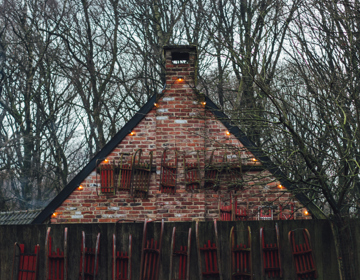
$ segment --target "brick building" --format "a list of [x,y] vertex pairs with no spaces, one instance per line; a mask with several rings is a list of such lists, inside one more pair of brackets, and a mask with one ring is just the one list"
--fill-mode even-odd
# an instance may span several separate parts
[[295,188],[288,182],[279,179],[281,174],[239,128],[231,125],[230,121],[210,99],[196,90],[196,69],[197,59],[196,46],[170,46],[163,49],[166,60],[166,86],[161,93],[153,96],[139,111],[109,142],[38,216],[33,223],[83,223],[116,222],[120,220],[139,220],[164,218],[169,221],[185,221],[215,219],[233,220],[238,219],[256,220],[261,219],[288,219],[311,218],[305,208],[312,210],[317,207],[300,194],[292,195],[291,190]]

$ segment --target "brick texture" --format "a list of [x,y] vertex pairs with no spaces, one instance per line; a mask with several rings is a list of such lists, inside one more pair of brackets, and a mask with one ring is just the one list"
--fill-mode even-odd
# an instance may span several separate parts
[[[157,168],[151,174],[149,189],[147,198],[134,198],[128,190],[117,190],[115,195],[100,195],[100,175],[94,170],[82,183],[80,188],[76,190],[64,201],[51,218],[51,223],[106,223],[124,220],[164,219],[168,221],[187,221],[213,219],[219,219],[221,214],[220,208],[237,202],[237,208],[247,209],[247,220],[253,220],[260,219],[260,208],[272,209],[274,219],[280,219],[280,208],[283,214],[290,214],[293,208],[295,219],[308,219],[303,206],[284,188],[280,189],[276,180],[268,171],[247,171],[239,172],[225,168],[241,162],[244,167],[258,166],[262,163],[252,161],[253,155],[232,135],[228,135],[227,130],[221,122],[206,108],[202,95],[196,92],[194,78],[196,58],[196,54],[190,52],[188,64],[173,64],[171,50],[167,50],[165,54],[166,58],[166,86],[153,108],[148,114],[120,144],[108,155],[106,164],[119,164],[122,152],[134,154],[137,149],[142,149],[142,161],[149,161],[149,152],[153,151],[153,164]],[[168,164],[175,164],[175,149],[178,155],[176,185],[175,193],[161,193],[160,178],[162,157],[164,149],[168,149],[166,160]],[[201,180],[198,185],[191,187],[186,185],[187,180],[184,171],[184,159],[187,164],[199,165],[199,176]],[[215,184],[209,183],[205,169],[209,164],[212,157],[211,165],[222,168],[222,172],[218,172],[218,179]],[[131,156],[123,156],[123,161],[131,164]],[[234,189],[230,188],[234,182],[234,173],[238,184]],[[182,78],[181,82],[178,77]]]

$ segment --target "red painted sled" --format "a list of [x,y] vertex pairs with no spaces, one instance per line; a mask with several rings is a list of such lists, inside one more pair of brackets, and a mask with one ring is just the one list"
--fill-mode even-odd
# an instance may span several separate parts
[[115,280],[130,280],[131,278],[131,266],[132,246],[132,235],[129,235],[129,243],[128,252],[121,252],[116,250],[116,236],[117,235],[113,234],[113,248],[112,267],[113,271],[112,272],[112,279]]
[[[35,245],[34,253],[27,254],[24,252],[25,248],[24,244],[20,244],[17,242],[15,242],[14,247],[13,263],[12,272],[12,280],[16,279],[21,280],[36,280],[38,273],[38,268],[39,254],[40,248],[39,244]],[[16,260],[18,258],[17,272],[14,276],[14,272],[16,264]]]
[[174,151],[175,157],[174,163],[169,163],[169,161],[167,161],[167,155],[168,149],[163,150],[163,154],[161,162],[160,184],[160,191],[164,193],[170,193],[175,194],[176,190],[177,177],[178,159],[178,153],[176,150]]
[[[176,227],[173,227],[172,238],[171,242],[170,263],[170,267],[169,280],[189,280],[190,259],[191,239],[191,228],[189,228],[188,234],[187,245],[180,245],[180,247],[177,251],[175,241]],[[178,267],[178,268],[177,272],[174,267]],[[178,266],[175,266],[175,262],[177,262]],[[177,278],[176,274],[178,274]]]
[[296,244],[295,239],[295,231],[289,231],[288,235],[291,248],[296,268],[296,273],[299,280],[303,278],[313,279],[317,279],[317,272],[314,258],[313,253],[311,246],[310,237],[309,231],[305,228],[303,230],[303,235],[305,243],[301,244]]
[[96,241],[96,245],[95,248],[89,248],[85,247],[85,233],[86,232],[82,231],[81,255],[80,262],[80,280],[95,280],[98,273],[98,263],[100,252],[100,233],[98,233]]
[[46,234],[45,249],[46,256],[45,261],[45,275],[47,280],[67,280],[67,240],[68,230],[69,229],[65,228],[64,233],[64,251],[61,252],[59,248],[56,249],[56,253],[52,251],[52,239],[50,235],[51,228],[49,227]]
[[251,251],[251,230],[249,225],[247,229],[248,236],[248,240],[247,244],[237,244],[236,240],[236,236],[235,231],[233,226],[231,229],[230,233],[230,237],[231,243],[230,241],[231,263],[231,280],[252,280],[252,274]]
[[[221,267],[220,258],[220,253],[218,236],[216,220],[214,220],[215,242],[216,243],[212,243],[209,239],[203,247],[200,247],[199,230],[199,225],[197,220],[196,225],[196,237],[198,256],[199,275],[199,279],[201,280],[205,277],[209,277],[216,278],[222,280],[223,278]],[[204,259],[205,265],[203,270],[202,259]]]
[[275,227],[276,235],[276,243],[265,243],[265,232],[263,226],[260,230],[261,254],[262,276],[265,280],[267,275],[268,278],[282,278],[282,270],[280,254],[279,231],[278,225],[276,223]]
[[162,240],[164,225],[164,219],[162,219],[161,226],[160,237],[158,241],[153,238],[151,240],[147,240],[147,227],[148,223],[152,222],[145,219],[143,235],[142,249],[141,253],[140,276],[140,280],[157,280],[158,278],[160,262],[160,254],[161,250]]

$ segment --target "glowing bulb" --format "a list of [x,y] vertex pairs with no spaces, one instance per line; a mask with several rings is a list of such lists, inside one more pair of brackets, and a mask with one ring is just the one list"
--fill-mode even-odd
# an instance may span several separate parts
[[229,136],[232,134],[228,131],[226,131],[226,135]]
[[130,131],[130,136],[134,136],[135,134],[135,132],[133,130],[131,133]]
[[178,77],[178,81],[180,82],[183,81],[183,77]]
[[201,102],[201,103],[204,107],[206,104],[205,100],[204,102]]
[[304,213],[304,215],[307,215],[305,216],[309,215],[308,209],[307,211],[305,208]]
[[157,107],[159,105],[156,103],[154,103],[154,106]]
[[51,218],[56,218],[57,214],[55,211],[51,216]]
[[104,161],[104,163],[108,163],[110,161],[106,158]]
[[82,190],[83,188],[83,186],[81,184],[78,188],[78,190]]
[[253,163],[254,162],[255,162],[259,161],[255,158],[252,158]]
[[277,187],[280,189],[283,189],[284,188],[280,183]]

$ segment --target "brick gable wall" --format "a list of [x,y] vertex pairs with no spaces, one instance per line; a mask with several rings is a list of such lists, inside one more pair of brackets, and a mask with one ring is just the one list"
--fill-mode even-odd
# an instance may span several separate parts
[[[115,222],[122,220],[144,220],[145,218],[156,219],[164,218],[169,221],[187,221],[220,218],[220,207],[228,205],[236,200],[239,208],[246,208],[248,219],[259,219],[259,207],[271,206],[274,219],[278,218],[281,204],[284,212],[289,212],[291,208],[289,203],[293,203],[296,214],[294,218],[306,218],[302,205],[294,199],[292,195],[284,189],[278,189],[278,183],[268,171],[257,169],[262,163],[251,161],[253,157],[233,135],[228,135],[225,126],[207,109],[203,96],[195,91],[196,52],[189,51],[189,62],[185,64],[174,64],[172,60],[172,49],[166,49],[166,88],[159,97],[153,108],[134,129],[131,134],[127,135],[106,158],[107,163],[119,164],[122,153],[134,154],[137,149],[142,149],[142,161],[149,161],[149,152],[153,151],[153,164],[156,168],[151,174],[149,190],[146,198],[137,198],[132,196],[128,190],[117,190],[115,195],[99,195],[100,176],[96,171],[95,165],[92,173],[82,182],[81,187],[75,190],[62,204],[51,218],[51,223],[82,223]],[[208,164],[212,154],[213,165],[226,166],[224,162],[242,163],[244,171],[241,172],[242,187],[230,191],[231,182],[231,176],[225,169],[218,175],[219,183],[214,185],[207,183],[205,168]],[[164,149],[168,149],[166,160],[170,163],[175,164],[175,149],[178,156],[176,193],[167,193],[161,192],[160,183],[161,166]],[[186,163],[199,164],[201,181],[199,185],[186,185],[187,180],[184,171],[184,158]],[[123,156],[130,164],[131,156]],[[183,78],[179,82],[178,77]]]

